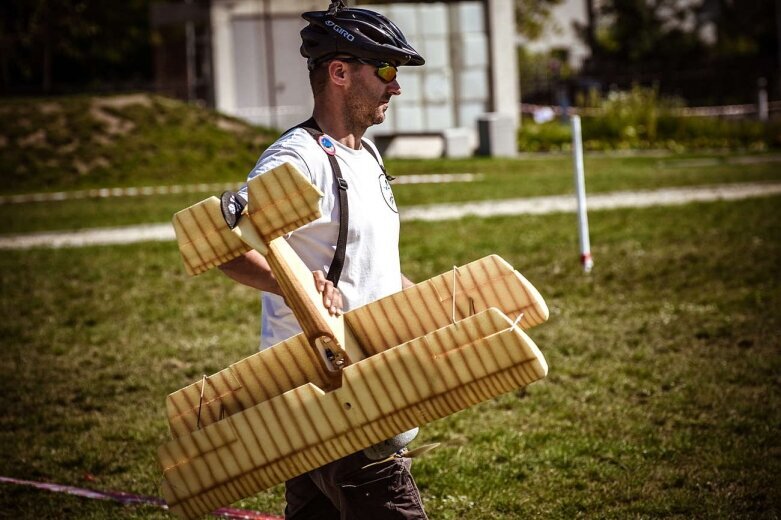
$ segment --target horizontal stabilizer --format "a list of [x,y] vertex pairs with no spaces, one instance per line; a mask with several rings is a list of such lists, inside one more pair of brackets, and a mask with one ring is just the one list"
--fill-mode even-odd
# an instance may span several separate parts
[[323,194],[291,164],[286,163],[254,178],[248,184],[249,201],[236,229],[230,229],[223,216],[219,199],[213,196],[174,214],[173,223],[186,272],[191,275],[196,275],[238,257],[253,248],[265,255],[269,242],[320,217],[319,201]]
[[321,216],[319,202],[324,194],[290,163],[285,163],[255,178],[247,183],[248,197],[247,213],[256,230],[266,243],[297,229]]
[[240,237],[233,233],[226,224],[221,209],[220,201],[217,197],[213,196],[176,213],[173,218],[173,223],[180,251],[185,267],[186,272],[191,276],[199,274],[239,256],[252,249],[242,241]]

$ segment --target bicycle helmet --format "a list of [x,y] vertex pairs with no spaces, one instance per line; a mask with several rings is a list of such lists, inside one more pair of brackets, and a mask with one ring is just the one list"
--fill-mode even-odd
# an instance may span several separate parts
[[301,31],[302,43],[299,51],[306,58],[309,70],[313,70],[318,63],[341,54],[345,54],[361,58],[380,60],[396,65],[406,65],[417,66],[425,64],[425,60],[407,41],[400,29],[386,17],[374,11],[358,8],[346,8],[342,0],[332,1],[327,11],[315,11],[303,13],[302,17],[310,24]]

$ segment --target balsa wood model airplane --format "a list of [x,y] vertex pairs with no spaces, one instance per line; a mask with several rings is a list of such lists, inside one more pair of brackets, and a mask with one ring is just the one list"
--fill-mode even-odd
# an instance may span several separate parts
[[253,248],[265,256],[304,332],[169,395],[166,402],[172,440],[159,447],[158,457],[163,469],[163,492],[171,511],[182,518],[195,518],[420,425],[436,420],[543,378],[547,372],[546,360],[524,330],[548,320],[548,308],[537,290],[505,261],[493,254],[337,317],[329,316],[313,283],[312,273],[283,239],[284,235],[319,217],[319,190],[287,163],[254,179],[248,183],[248,204],[234,229],[226,223],[218,197],[212,197],[174,215],[174,226],[187,272],[193,276],[234,258]]

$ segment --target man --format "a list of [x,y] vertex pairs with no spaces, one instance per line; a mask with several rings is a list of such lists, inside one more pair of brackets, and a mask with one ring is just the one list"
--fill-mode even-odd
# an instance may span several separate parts
[[[325,194],[321,202],[322,217],[287,236],[288,242],[313,272],[314,283],[323,296],[323,304],[333,316],[411,286],[400,270],[398,247],[399,217],[378,151],[363,136],[369,126],[382,123],[391,98],[402,93],[395,74],[400,65],[423,65],[424,59],[409,45],[400,30],[388,18],[370,10],[346,8],[341,1],[333,1],[328,10],[302,14],[310,24],[302,30],[301,54],[306,57],[314,99],[313,118],[282,135],[260,158],[249,179],[289,161]],[[287,520],[322,519],[426,519],[417,488],[409,472],[410,461],[399,454],[382,462],[377,461],[403,447],[416,433],[416,429],[366,450],[351,455],[286,482]],[[261,348],[267,348],[301,331],[291,311],[285,304],[267,261],[254,250],[221,267],[234,280],[263,291]],[[341,215],[350,217],[341,222]]]

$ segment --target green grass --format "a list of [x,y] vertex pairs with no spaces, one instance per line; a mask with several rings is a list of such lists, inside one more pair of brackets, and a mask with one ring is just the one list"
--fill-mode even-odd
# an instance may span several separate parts
[[[446,222],[417,231],[405,228],[407,244],[414,247],[427,233],[426,251],[447,250],[456,264],[465,257],[497,250],[536,283],[552,309],[551,323],[531,332],[551,364],[550,378],[520,396],[508,396],[448,420],[440,438],[455,440],[455,446],[417,465],[422,475],[431,476],[435,496],[447,498],[448,490],[466,490],[482,481],[481,491],[449,493],[474,505],[453,508],[442,498],[441,518],[457,518],[465,514],[475,518],[680,516],[685,517],[777,517],[781,507],[778,481],[781,414],[777,409],[781,392],[779,346],[779,232],[780,218],[771,216],[780,202],[778,198],[760,201],[616,212],[591,214],[596,270],[589,278],[576,272],[572,216],[464,221],[449,238]],[[450,257],[444,255],[430,267],[445,270]],[[434,256],[411,252],[417,259]],[[542,229],[526,233],[538,223]]]
[[[446,184],[399,185],[393,189],[400,206],[431,203],[458,202],[564,194],[573,192],[573,168],[571,156],[532,156],[522,159],[468,159],[464,160],[388,161],[391,174],[461,172],[481,173],[482,177],[479,182]],[[597,193],[621,190],[642,190],[713,183],[746,182],[781,179],[778,163],[762,163],[737,166],[726,161],[730,156],[711,154],[706,157],[716,164],[706,166],[686,165],[687,160],[703,156],[677,155],[662,158],[643,156],[628,156],[622,157],[599,155],[587,156],[585,160],[586,183],[589,193]]]
[[0,163],[4,182],[0,186],[0,193],[21,193],[33,191],[52,191],[121,186],[153,185],[201,182],[215,176],[217,172],[249,172],[260,151],[270,143],[276,132],[248,125],[241,121],[215,112],[157,96],[140,94],[131,96],[95,97],[66,97],[46,99],[0,99]]
[[[551,308],[550,322],[530,331],[551,365],[548,379],[424,427],[417,444],[439,440],[443,446],[415,462],[415,473],[432,519],[601,518],[653,517],[700,518],[777,518],[781,513],[781,436],[781,337],[781,240],[780,197],[747,201],[591,213],[595,271],[587,276],[579,270],[574,216],[560,215],[403,224],[402,247],[404,272],[419,280],[490,253],[502,254],[539,288]],[[162,400],[166,394],[253,352],[257,343],[259,302],[255,294],[216,273],[186,279],[173,243],[151,243],[108,248],[8,251],[0,255],[0,335],[3,339],[0,386],[4,405],[0,420],[0,475],[156,495],[160,478],[154,451],[167,437]],[[0,511],[9,518],[166,518],[165,514],[149,508],[129,508],[4,485],[0,487]],[[284,504],[280,485],[239,505],[279,514]]]
[[63,230],[77,230],[87,228],[121,226],[153,223],[170,222],[174,213],[219,192],[198,194],[158,195],[143,197],[127,197],[82,199],[66,201],[0,205],[0,229],[2,234]]
[[[91,188],[147,186],[220,182],[240,185],[276,132],[253,126],[215,112],[161,97],[142,94],[101,98],[82,96],[41,99],[0,99],[0,170],[3,176],[0,194],[70,191]],[[437,173],[476,173],[481,176],[477,183],[398,185],[393,189],[400,207],[437,202],[441,203],[552,195],[572,192],[572,160],[568,155],[530,156],[521,159],[407,160],[387,160],[388,170],[394,175]],[[608,156],[596,154],[586,156],[587,188],[590,193],[713,183],[779,180],[781,173],[777,163],[769,162],[737,166],[731,162],[736,155],[721,153],[658,156]],[[200,194],[77,200],[57,202],[0,205],[0,234],[115,226],[168,221],[175,212],[212,194]],[[711,164],[685,163],[689,158],[707,158]]]
[[[401,246],[405,273],[418,281],[493,252],[505,257],[540,289],[551,309],[550,322],[530,331],[551,365],[548,379],[424,427],[416,445],[436,441],[443,446],[415,462],[415,474],[432,520],[546,518],[778,518],[781,514],[781,375],[781,230],[780,197],[735,202],[591,213],[590,217],[595,271],[587,276],[579,270],[575,216],[566,214],[403,224]],[[192,279],[185,277],[174,243],[148,243],[128,246],[4,251],[0,258],[0,377],[0,455],[0,475],[159,496],[160,471],[155,460],[156,447],[168,438],[163,403],[165,395],[252,353],[259,341],[258,295],[214,272]],[[242,181],[272,134],[214,113],[158,98],[94,111],[96,99],[76,98],[0,101],[0,157],[4,178],[0,194],[106,187]],[[391,174],[469,172],[483,174],[481,181],[467,184],[395,186],[399,206],[571,193],[571,160],[565,155],[507,160],[387,161]],[[586,157],[589,193],[720,183],[779,180],[778,163],[735,164],[733,154]],[[209,194],[193,194],[0,206],[1,234],[168,221],[173,213]],[[0,488],[0,518],[169,518],[155,508],[120,506],[2,484]],[[281,485],[238,504],[280,515],[284,504]]]
[[[508,160],[473,159],[463,160],[389,160],[389,169],[394,175],[467,172],[476,173],[481,176],[476,182],[444,184],[395,185],[394,193],[401,208],[422,204],[515,198],[573,193],[572,160],[565,155]],[[730,162],[735,156],[712,154],[704,156],[630,157],[591,156],[586,158],[587,186],[589,194],[621,190],[640,190],[722,183],[765,181],[778,181],[781,177],[779,162],[760,162],[753,164],[737,165]],[[0,234],[128,225],[155,222],[167,222],[175,212],[214,193],[189,194],[110,198],[0,205]],[[225,173],[204,180],[208,182],[233,182],[239,187],[255,159],[230,176]]]

